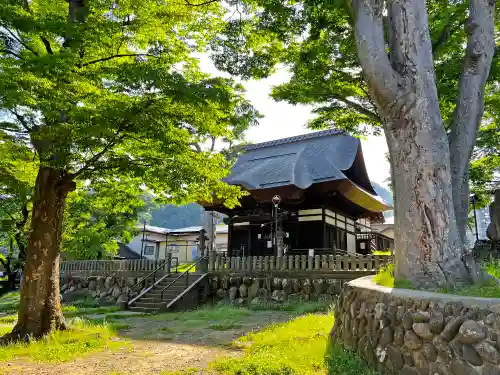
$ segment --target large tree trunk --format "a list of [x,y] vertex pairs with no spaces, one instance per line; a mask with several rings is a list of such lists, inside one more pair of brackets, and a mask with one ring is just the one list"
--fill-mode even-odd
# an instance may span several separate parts
[[469,170],[472,153],[476,143],[477,133],[484,111],[484,92],[496,46],[494,37],[495,19],[495,1],[489,0],[470,0],[469,18],[466,24],[466,30],[468,34],[468,42],[461,75],[459,95],[457,101],[449,138],[451,158],[453,197],[457,224],[462,243],[466,243],[467,224],[470,205],[469,192]]
[[452,285],[457,283],[470,281],[469,274],[462,260],[462,249],[455,218],[452,197],[449,157],[447,138],[441,123],[433,123],[433,119],[426,117],[426,112],[415,108],[401,115],[405,118],[405,125],[395,124],[386,131],[394,173],[392,180],[394,188],[395,222],[396,277],[409,279],[415,285],[426,287],[433,287],[437,285]]
[[[390,153],[395,206],[395,230],[396,270],[398,278],[407,277],[414,285],[428,287],[472,281],[470,275],[462,260],[463,248],[456,222],[452,193],[449,146],[439,109],[439,103],[435,81],[426,5],[424,1],[418,0],[381,1],[377,0],[353,0],[353,7],[358,55],[366,77],[372,98],[376,105],[384,126]],[[385,41],[384,12],[388,14],[386,19],[388,42]],[[388,44],[390,53],[385,52]]]
[[25,339],[29,337],[41,337],[57,329],[65,329],[65,322],[61,310],[59,284],[59,256],[64,206],[67,193],[75,188],[74,182],[68,179],[63,171],[58,170],[48,167],[40,167],[36,181],[34,194],[31,227],[27,250],[23,281],[21,287],[21,297],[17,323],[8,339]]

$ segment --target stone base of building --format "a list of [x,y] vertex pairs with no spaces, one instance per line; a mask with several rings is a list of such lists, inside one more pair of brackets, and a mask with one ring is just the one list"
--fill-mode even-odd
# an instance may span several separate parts
[[282,303],[290,303],[302,301],[323,300],[331,300],[341,292],[342,280],[326,279],[288,278],[261,278],[229,276],[213,276],[209,279],[211,294],[215,302],[222,301],[237,305],[254,304],[254,305],[263,304],[267,302]]

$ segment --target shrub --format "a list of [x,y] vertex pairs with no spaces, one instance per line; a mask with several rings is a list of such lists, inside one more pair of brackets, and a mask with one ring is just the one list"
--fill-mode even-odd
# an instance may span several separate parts
[[395,279],[394,274],[395,268],[393,264],[390,264],[385,267],[381,268],[378,273],[374,276],[374,282],[379,285],[387,287],[394,287],[394,283]]

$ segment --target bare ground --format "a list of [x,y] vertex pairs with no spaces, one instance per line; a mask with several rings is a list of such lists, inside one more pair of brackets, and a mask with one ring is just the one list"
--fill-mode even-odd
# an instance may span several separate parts
[[185,370],[190,370],[189,374],[209,374],[208,365],[217,358],[225,356],[240,356],[242,352],[233,348],[230,343],[235,339],[249,332],[258,330],[271,323],[287,321],[291,315],[285,312],[267,311],[256,311],[247,316],[236,319],[229,324],[208,321],[200,319],[188,321],[170,320],[162,320],[162,316],[128,318],[117,321],[122,327],[119,331],[119,336],[113,340],[124,342],[123,347],[117,350],[106,350],[102,352],[93,353],[70,362],[58,364],[34,363],[24,360],[16,360],[4,365],[0,369],[0,375],[50,375],[54,374],[71,375],[154,375]]

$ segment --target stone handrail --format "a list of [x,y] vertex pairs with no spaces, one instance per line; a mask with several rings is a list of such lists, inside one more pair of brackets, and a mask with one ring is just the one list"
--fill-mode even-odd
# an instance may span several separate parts
[[258,272],[281,271],[329,272],[364,272],[377,271],[391,262],[392,257],[388,256],[364,255],[357,254],[339,255],[335,256],[319,255],[312,256],[302,255],[295,255],[279,257],[269,256],[227,257],[218,254],[211,253],[209,257],[208,272]]

